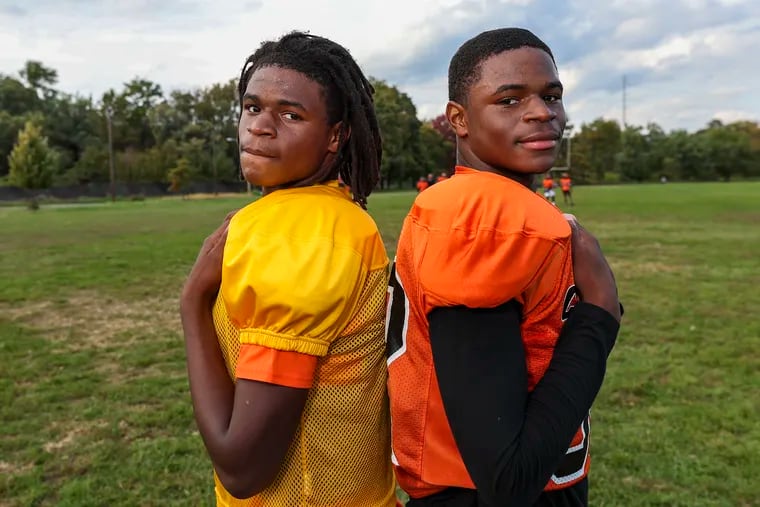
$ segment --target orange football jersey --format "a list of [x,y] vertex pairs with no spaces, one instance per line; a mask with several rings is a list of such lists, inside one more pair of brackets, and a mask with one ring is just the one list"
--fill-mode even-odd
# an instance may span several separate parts
[[[570,226],[557,208],[519,183],[499,175],[458,166],[454,176],[419,194],[402,228],[390,287],[387,331],[393,460],[400,486],[413,497],[425,497],[449,487],[475,488],[458,450],[444,410],[433,364],[427,316],[435,307],[462,306],[473,308],[493,308],[515,298],[522,306],[521,330],[526,353],[529,390],[533,389],[548,367],[561,328],[577,298],[573,280]],[[566,487],[581,480],[588,471],[588,423],[587,419],[575,435],[565,460],[547,485],[546,490]]]

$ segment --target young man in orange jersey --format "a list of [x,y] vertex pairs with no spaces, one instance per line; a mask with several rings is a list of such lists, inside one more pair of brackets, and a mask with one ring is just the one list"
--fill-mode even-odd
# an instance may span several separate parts
[[543,180],[542,184],[544,191],[544,197],[552,203],[556,203],[556,197],[555,199],[556,194],[554,189],[555,185],[554,180],[551,173],[547,173]]
[[390,284],[387,331],[393,460],[400,485],[412,496],[408,507],[440,505],[462,507],[531,505],[577,507],[587,505],[589,410],[603,380],[607,359],[619,330],[620,310],[614,277],[594,238],[530,189],[534,175],[544,173],[554,164],[566,119],[562,103],[562,88],[550,49],[526,29],[504,29],[485,32],[463,44],[450,63],[447,117],[457,136],[457,166],[454,176],[419,194],[403,225]]
[[574,206],[572,195],[572,181],[568,173],[564,173],[560,179],[560,187],[563,193],[564,204],[568,204],[568,200],[571,206]]

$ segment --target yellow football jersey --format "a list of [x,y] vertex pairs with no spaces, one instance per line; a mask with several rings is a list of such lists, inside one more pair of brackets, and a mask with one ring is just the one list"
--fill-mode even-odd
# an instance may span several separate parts
[[[347,197],[335,182],[307,187],[275,191],[240,210],[231,220],[224,255],[221,289],[213,310],[215,327],[231,378],[249,379],[311,389],[298,428],[274,483],[253,498],[239,501],[229,494],[215,475],[216,497],[218,506],[395,506],[395,485],[390,460],[389,411],[387,402],[384,327],[385,299],[389,261],[373,218]],[[316,370],[303,370],[297,357],[316,357]]]

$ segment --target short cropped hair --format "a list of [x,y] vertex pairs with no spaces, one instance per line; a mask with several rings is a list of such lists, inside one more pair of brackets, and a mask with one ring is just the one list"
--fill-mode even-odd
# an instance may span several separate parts
[[470,86],[480,79],[482,62],[492,56],[507,51],[527,47],[531,47],[545,51],[554,63],[554,57],[549,47],[540,39],[528,30],[520,28],[502,28],[483,32],[463,44],[454,55],[450,62],[448,74],[449,100],[465,105]]

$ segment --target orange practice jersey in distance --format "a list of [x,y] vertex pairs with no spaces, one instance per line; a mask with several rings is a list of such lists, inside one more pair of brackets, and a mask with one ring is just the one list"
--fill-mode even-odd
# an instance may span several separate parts
[[554,182],[552,178],[544,178],[542,184],[543,188],[546,190],[550,190],[554,187]]
[[568,177],[562,177],[560,180],[560,186],[563,192],[567,192],[570,191],[571,187],[571,179]]
[[[436,307],[464,306],[474,308],[493,308],[515,298],[522,306],[523,319],[521,329],[526,352],[529,390],[533,389],[547,368],[564,321],[576,298],[572,269],[570,226],[557,208],[527,188],[508,178],[492,173],[457,166],[454,177],[432,187],[419,195],[405,220],[399,241],[394,274],[400,284],[389,291],[389,313],[387,329],[393,460],[399,483],[412,497],[425,497],[449,487],[475,488],[458,450],[445,413],[432,360],[427,315]],[[581,480],[588,471],[588,422],[584,421],[569,449],[566,459],[547,485],[547,490],[566,487]],[[398,319],[397,311],[405,314]]]

